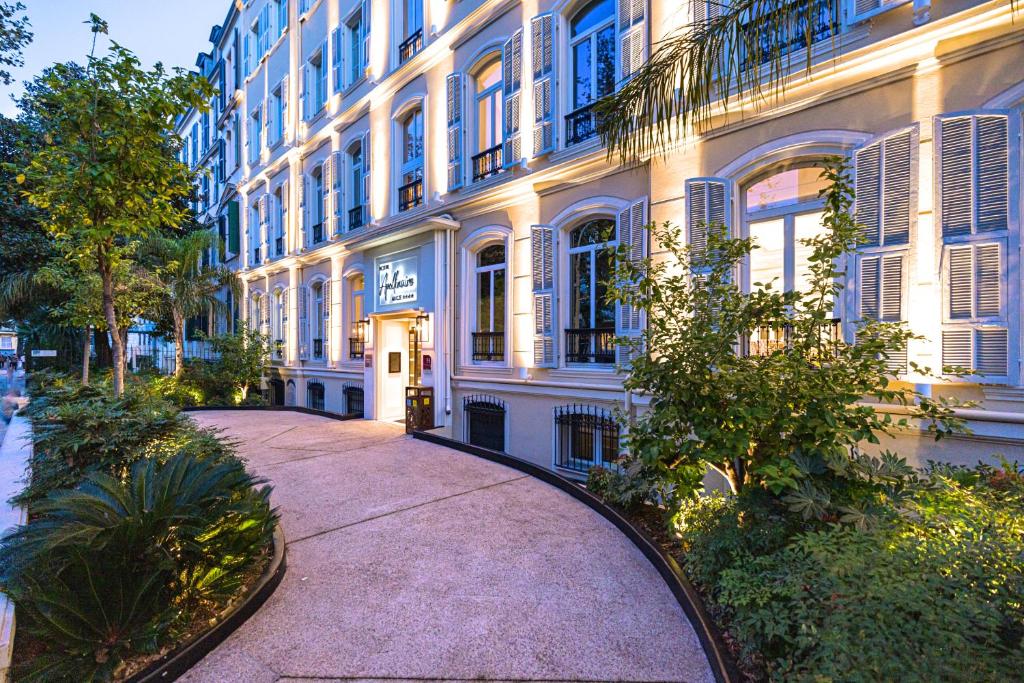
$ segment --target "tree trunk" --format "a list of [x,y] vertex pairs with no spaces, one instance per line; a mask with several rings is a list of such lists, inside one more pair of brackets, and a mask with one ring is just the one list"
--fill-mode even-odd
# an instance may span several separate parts
[[90,346],[91,328],[91,325],[86,325],[84,331],[83,355],[82,368],[82,386],[89,385]]
[[113,270],[102,247],[101,247],[97,256],[102,285],[102,306],[108,329],[110,333],[112,346],[113,376],[113,391],[116,398],[124,394],[124,374],[125,370],[124,355],[124,345],[116,315],[113,280]]
[[179,379],[183,373],[184,365],[184,320],[180,313],[176,310],[172,312],[174,331],[175,357],[175,367],[174,376]]
[[108,368],[112,366],[112,351],[106,331],[95,330],[95,339],[97,363],[97,368]]

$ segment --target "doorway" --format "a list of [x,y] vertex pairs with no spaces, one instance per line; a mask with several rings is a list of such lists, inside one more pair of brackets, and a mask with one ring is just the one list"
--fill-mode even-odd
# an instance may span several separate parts
[[380,320],[376,347],[377,359],[377,384],[379,388],[377,392],[377,419],[384,421],[404,421],[405,411],[405,389],[407,381],[410,358],[409,347],[409,339],[410,323],[408,319]]

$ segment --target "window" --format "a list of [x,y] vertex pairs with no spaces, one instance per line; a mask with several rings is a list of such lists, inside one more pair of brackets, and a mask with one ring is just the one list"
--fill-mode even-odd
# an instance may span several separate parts
[[349,319],[350,323],[349,352],[350,359],[360,359],[364,357],[365,345],[367,341],[368,325],[369,321],[364,318],[364,298],[365,282],[363,274],[358,274],[349,278]]
[[356,230],[367,223],[367,212],[365,208],[366,201],[364,195],[368,180],[364,160],[364,149],[366,137],[350,145],[348,153],[348,178],[347,182],[348,212],[348,230]]
[[283,139],[285,108],[282,83],[280,84],[271,92],[271,103],[269,113],[270,119],[268,129],[268,138],[267,143],[269,148],[279,143]]
[[407,115],[402,122],[401,181],[399,189],[399,211],[404,211],[416,207],[423,203],[423,148],[424,140],[423,136],[424,126],[422,110],[417,109]]
[[255,164],[259,161],[262,145],[262,132],[261,109],[260,105],[257,105],[256,110],[252,112],[250,119],[249,150],[249,164]]
[[474,323],[472,335],[472,358],[474,362],[504,361],[504,337],[506,286],[506,261],[504,244],[492,244],[481,249],[476,255],[476,265],[474,279],[476,298],[474,310]]
[[286,294],[285,290],[279,289],[274,292],[273,299],[273,307],[271,321],[271,327],[273,358],[281,361],[284,357],[285,340],[284,339],[286,320]]
[[0,339],[0,348],[7,349],[13,349],[13,341],[12,337],[8,336],[2,336]]
[[357,417],[362,418],[364,414],[364,390],[361,386],[346,385],[343,390],[346,406],[346,413]]
[[571,363],[588,363],[609,364],[615,362],[615,305],[607,300],[607,283],[614,270],[614,254],[608,249],[615,241],[615,221],[608,218],[600,218],[587,221],[569,233],[569,268],[570,272],[569,325],[566,330],[566,362]]
[[322,383],[315,381],[311,381],[307,383],[307,399],[306,403],[307,407],[314,410],[325,411],[325,389]]
[[594,102],[615,90],[616,41],[614,0],[593,0],[575,15],[570,22],[570,93],[572,112],[566,115],[566,145],[572,145],[594,137],[597,131],[596,120],[592,111]]
[[347,85],[351,86],[363,78],[366,64],[363,52],[363,44],[364,40],[362,10],[360,9],[346,22],[348,68]]
[[473,171],[473,182],[495,175],[502,169],[503,115],[502,65],[500,58],[495,58],[483,65],[475,74],[475,97],[476,133],[474,142]]
[[555,408],[554,412],[555,432],[555,463],[556,467],[586,474],[592,467],[599,466],[609,468],[616,467],[615,462],[620,454],[619,427],[607,411],[591,406],[574,405]]
[[312,293],[313,315],[312,319],[313,355],[313,360],[323,360],[325,356],[325,345],[327,326],[326,294],[325,289],[328,285],[322,281],[312,284]]
[[[748,19],[740,29],[745,34],[757,37],[748,44],[754,46],[753,51],[740,54],[739,64],[741,69],[751,69],[777,58],[784,60],[789,55],[808,46],[808,36],[811,44],[817,43],[833,36],[840,26],[839,11],[840,3],[814,3],[814,15],[809,27],[806,22],[807,0],[798,0],[794,2],[797,19],[777,24],[774,19],[763,15]],[[713,14],[721,10],[713,6],[718,0],[704,0],[700,3],[707,6]],[[857,0],[855,4],[859,9],[866,0]]]
[[304,69],[304,81],[303,100],[304,120],[310,120],[320,113],[326,106],[328,85],[328,70],[326,62],[326,41],[321,48],[309,60]]
[[466,397],[463,401],[465,420],[465,439],[467,443],[491,450],[501,452],[505,452],[505,425],[506,407],[503,401],[490,396],[476,395]]
[[399,63],[403,64],[417,54],[423,48],[423,0],[402,0],[403,24],[405,38],[399,47]]

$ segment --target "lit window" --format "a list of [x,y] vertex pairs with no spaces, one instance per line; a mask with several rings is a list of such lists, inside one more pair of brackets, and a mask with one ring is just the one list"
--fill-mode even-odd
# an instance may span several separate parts
[[474,361],[502,361],[504,357],[504,338],[506,279],[505,244],[497,244],[485,247],[478,252],[475,273],[476,301],[474,330],[472,336]]
[[317,243],[321,242],[325,239],[324,222],[326,214],[324,206],[325,198],[324,183],[322,166],[318,166],[313,172],[312,176],[313,184],[313,193],[311,209],[313,242]]
[[321,361],[324,357],[324,343],[326,328],[325,323],[326,319],[324,282],[317,282],[312,285],[313,303],[312,333],[313,343],[313,358]]
[[615,87],[615,67],[617,44],[615,33],[615,9],[613,0],[594,0],[573,17],[570,23],[570,62],[571,106],[573,110],[566,118],[566,134],[567,144],[571,145],[593,137],[597,130],[591,107],[597,100],[613,91]]
[[402,123],[402,145],[401,186],[399,190],[399,210],[404,211],[419,205],[423,203],[423,114],[421,110],[417,109],[405,117]]
[[475,90],[476,134],[474,143],[473,170],[473,180],[477,181],[498,173],[502,167],[503,113],[501,59],[494,59],[482,67],[475,75]]
[[607,300],[607,284],[614,270],[614,255],[609,250],[609,235],[614,239],[615,222],[611,219],[601,218],[585,222],[570,233],[569,257],[570,261],[570,325],[566,332],[566,361],[570,363],[613,363],[615,359],[614,339],[615,331],[615,305]]

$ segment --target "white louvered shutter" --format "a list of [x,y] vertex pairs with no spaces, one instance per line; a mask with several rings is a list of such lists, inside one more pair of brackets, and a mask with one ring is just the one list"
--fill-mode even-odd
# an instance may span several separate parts
[[308,360],[310,351],[309,328],[309,287],[305,284],[301,284],[297,290],[297,294],[298,298],[297,303],[299,342],[299,360]]
[[976,304],[975,317],[981,318],[1001,317],[1001,308],[1002,270],[1000,254],[1000,245],[996,243],[975,246],[975,260]]
[[553,82],[553,61],[554,57],[553,38],[553,18],[549,12],[535,17],[531,20],[531,35],[534,101],[534,123],[533,154],[537,156],[553,151],[555,145]]
[[363,209],[363,224],[367,225],[371,223],[373,218],[370,212],[372,207],[371,198],[371,135],[369,131],[362,136],[363,189],[362,195]]
[[462,73],[454,73],[447,76],[446,83],[447,125],[448,190],[453,191],[461,187],[463,183],[463,129],[462,122],[464,93],[463,88],[464,79]]
[[261,255],[264,261],[267,259],[270,253],[267,244],[270,232],[268,223],[270,214],[269,209],[269,200],[268,195],[263,195],[258,201],[259,226],[258,231],[258,237],[261,249]]
[[940,224],[943,238],[957,237],[1008,229],[1009,207],[1009,120],[1005,114],[987,115],[945,117],[938,119],[939,147],[939,164]]
[[911,0],[848,0],[850,9],[849,13],[851,23],[857,23],[865,21],[872,17],[907,3]]
[[325,359],[329,365],[333,364],[332,348],[331,341],[332,337],[331,312],[332,291],[333,287],[332,280],[326,280],[322,285],[323,298],[324,336],[323,341],[324,347],[323,354]]
[[369,65],[370,59],[370,40],[371,36],[370,31],[370,20],[371,2],[364,0],[361,4],[362,28],[363,36],[362,57],[364,67]]
[[290,112],[289,87],[290,81],[289,76],[285,75],[281,82],[280,89],[282,101],[281,114],[282,119],[281,124],[282,136],[283,142],[290,142],[292,126],[291,127]]
[[301,222],[301,239],[299,240],[303,246],[309,246],[311,238],[310,213],[307,201],[308,189],[308,179],[304,174],[300,180],[297,190],[298,194],[298,201],[299,219]]
[[688,242],[697,254],[703,253],[707,244],[707,229],[710,224],[729,228],[729,184],[726,179],[691,179],[686,181],[686,196],[687,206],[686,217]]
[[322,211],[325,237],[330,240],[336,233],[336,225],[334,207],[334,194],[333,190],[336,170],[334,166],[334,156],[332,152],[323,162],[322,169],[323,202]]
[[312,117],[311,106],[311,70],[308,62],[303,64],[302,69],[302,78],[300,95],[302,111],[302,120],[305,121]]
[[260,297],[260,308],[259,327],[261,334],[269,337],[270,313],[270,295],[268,294]]
[[617,0],[618,5],[619,63],[619,79],[624,80],[629,79],[647,59],[647,34],[645,17],[646,11],[646,0]]
[[864,246],[889,246],[909,243],[911,216],[911,190],[914,185],[913,143],[914,137],[911,130],[904,130],[864,146],[855,152],[856,176],[856,218],[863,228]]
[[531,228],[531,256],[534,324],[534,366],[539,367],[555,367],[554,334],[554,227],[534,224]]
[[335,222],[332,234],[339,235],[343,233],[345,229],[345,206],[343,192],[344,180],[345,174],[343,162],[343,156],[341,152],[332,152],[333,182],[331,187],[333,212]]
[[[617,234],[620,244],[627,249],[630,262],[636,266],[640,266],[647,253],[646,217],[647,209],[645,199],[633,203],[619,213],[617,223]],[[635,345],[643,330],[643,317],[641,309],[629,304],[620,303],[617,320],[618,329],[617,334],[621,337],[633,337],[632,343],[616,345],[617,361],[621,366],[627,365],[633,358],[638,350]]]
[[283,251],[289,252],[289,234],[293,232],[289,224],[289,204],[290,200],[289,191],[290,184],[287,180],[282,183],[281,189],[280,232],[283,242]]
[[270,104],[271,97],[267,97],[262,104],[263,137],[264,143],[264,148],[269,148],[272,142],[272,112],[273,108]]
[[503,44],[502,55],[503,98],[503,166],[507,168],[517,164],[522,156],[521,145],[521,88],[523,65],[523,32],[520,28]]
[[948,318],[953,319],[969,319],[973,317],[974,282],[973,273],[973,249],[969,246],[948,249],[948,256],[948,299],[949,303]]

